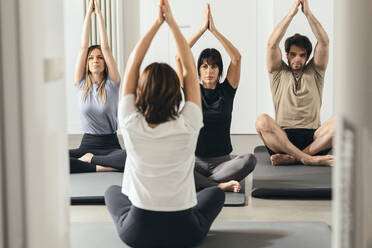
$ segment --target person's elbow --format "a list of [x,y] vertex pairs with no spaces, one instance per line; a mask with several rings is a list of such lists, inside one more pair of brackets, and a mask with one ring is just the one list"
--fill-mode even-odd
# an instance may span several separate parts
[[195,68],[193,67],[188,67],[190,68],[185,68],[183,72],[183,76],[184,82],[186,79],[193,78],[191,79],[197,78],[197,72]]
[[322,38],[319,42],[321,46],[326,48],[329,47],[330,41],[329,37],[327,36],[326,36]]
[[268,51],[269,50],[273,50],[277,48],[278,48],[278,44],[274,42],[270,41],[268,41],[267,46]]
[[241,52],[236,52],[238,53],[234,54],[234,56],[231,61],[233,64],[240,64],[241,62],[241,57],[242,57],[240,53]]
[[272,73],[276,70],[271,66],[267,66],[267,69],[268,73]]
[[115,73],[115,74],[111,76],[110,74],[110,77],[115,84],[116,82],[116,84],[120,82],[121,81],[120,74],[119,73]]
[[329,37],[327,36],[325,40],[326,44],[329,45],[330,41]]

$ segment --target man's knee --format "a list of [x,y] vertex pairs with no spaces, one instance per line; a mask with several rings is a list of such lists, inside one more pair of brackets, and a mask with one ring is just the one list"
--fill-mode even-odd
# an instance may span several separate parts
[[335,118],[333,117],[331,118],[326,122],[328,122],[327,125],[327,134],[332,137],[334,136],[335,130]]
[[328,134],[332,139],[334,137],[335,133],[335,126],[333,122],[332,125],[329,126]]
[[265,114],[260,114],[257,119],[256,122],[256,128],[258,132],[270,132],[271,129],[272,131],[272,122],[273,120],[269,115]]
[[321,136],[331,138],[333,138],[335,134],[335,127],[334,118],[331,119],[327,121],[327,125],[323,129],[319,128],[315,131],[314,136],[314,140],[320,137]]

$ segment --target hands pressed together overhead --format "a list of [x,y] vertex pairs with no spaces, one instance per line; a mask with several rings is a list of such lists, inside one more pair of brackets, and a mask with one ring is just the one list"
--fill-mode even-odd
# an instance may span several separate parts
[[298,8],[301,4],[301,9],[305,16],[308,16],[311,12],[309,7],[308,0],[295,0],[293,4],[292,8],[290,12],[290,15],[294,16],[296,15],[298,11]]
[[99,14],[101,11],[99,5],[96,0],[91,0],[90,3],[89,9],[89,13],[92,14],[94,12],[95,14]]
[[209,29],[212,33],[213,32],[216,30],[210,8],[210,6],[208,3],[206,6],[205,16],[202,28],[203,33],[204,32]]
[[[169,24],[173,21],[173,17],[169,4],[168,0],[160,0],[160,2],[158,8],[158,12],[157,21],[160,25],[161,24],[165,21]],[[212,32],[216,31],[216,27],[215,27],[213,18],[211,12],[209,3],[208,5],[207,3],[206,8],[205,15],[203,24],[201,29],[204,32],[209,29]]]
[[157,21],[160,25],[165,21],[169,24],[172,24],[174,21],[173,17],[168,0],[160,0],[158,8],[158,12]]

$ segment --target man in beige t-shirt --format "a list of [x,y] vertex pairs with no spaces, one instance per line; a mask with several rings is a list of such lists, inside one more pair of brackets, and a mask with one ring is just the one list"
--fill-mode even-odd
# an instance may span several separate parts
[[[332,145],[332,140],[334,133],[334,117],[321,125],[320,120],[320,111],[324,81],[324,77],[329,55],[329,40],[328,35],[309,9],[308,0],[295,0],[291,11],[276,28],[269,39],[267,50],[267,66],[270,78],[270,84],[275,110],[276,120],[265,114],[261,114],[256,121],[257,131],[271,154],[272,165],[287,164],[301,162],[307,165],[333,165],[333,156],[327,154]],[[282,61],[282,56],[279,44],[293,18],[297,13],[300,6],[310,25],[313,32],[317,39],[317,44],[315,48],[313,58],[309,60],[312,49],[312,45],[308,38],[299,34],[286,38],[285,47],[288,65]]]

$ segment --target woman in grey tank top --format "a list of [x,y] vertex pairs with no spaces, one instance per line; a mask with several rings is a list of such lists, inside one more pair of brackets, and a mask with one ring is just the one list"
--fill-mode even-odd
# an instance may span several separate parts
[[[75,85],[77,89],[80,104],[82,124],[84,135],[80,147],[76,149],[69,150],[70,162],[70,172],[75,173],[104,171],[123,171],[126,157],[126,153],[120,146],[116,132],[117,130],[117,110],[120,81],[119,71],[108,44],[107,35],[102,14],[96,0],[91,0],[89,9],[86,15],[84,23],[80,51],[77,60],[75,71]],[[98,21],[101,43],[100,45],[89,46],[90,27],[91,15],[95,13]]]

